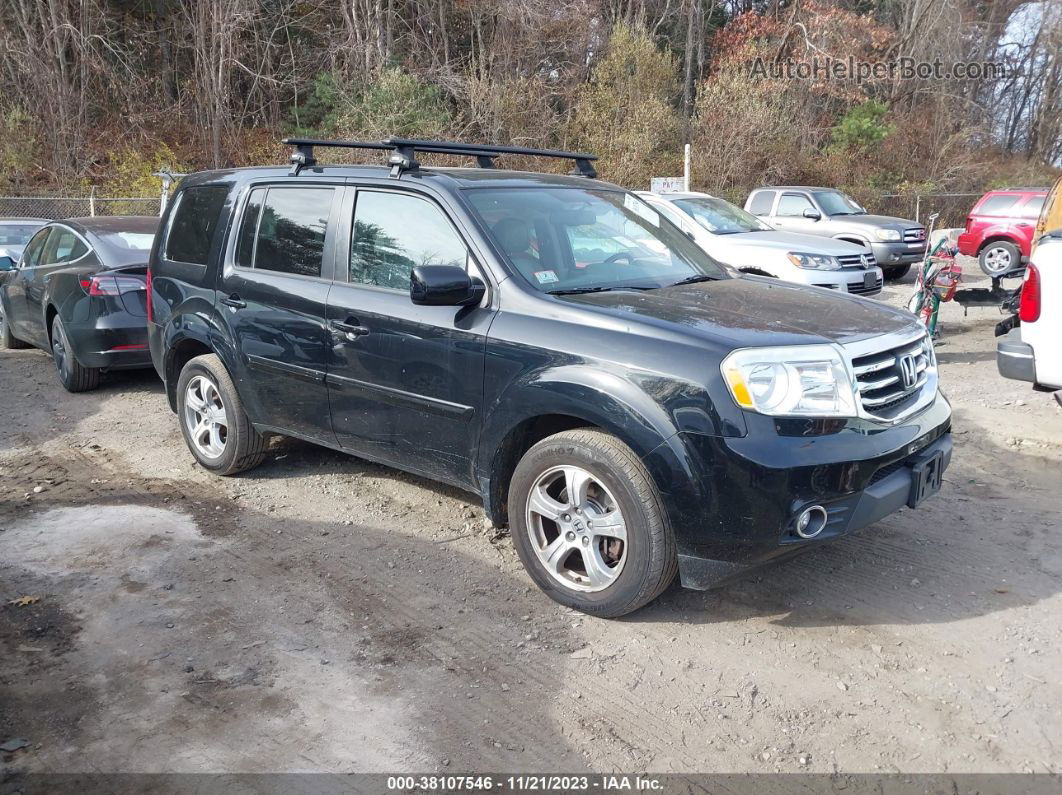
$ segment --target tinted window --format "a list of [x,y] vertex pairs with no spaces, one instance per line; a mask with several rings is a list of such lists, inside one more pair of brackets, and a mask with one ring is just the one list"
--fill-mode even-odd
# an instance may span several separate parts
[[54,227],[46,245],[40,264],[44,265],[61,264],[73,261],[83,256],[88,252],[88,248],[80,238],[71,230],[64,227]]
[[1035,219],[1039,217],[1046,200],[1046,196],[1033,196],[1020,208],[1019,215],[1024,218],[1030,218]]
[[775,191],[759,191],[753,195],[748,211],[755,215],[766,215],[770,214],[775,194]]
[[[334,192],[333,188],[271,188],[267,190],[262,202],[253,255],[253,268],[297,275],[319,277],[322,272],[325,238]],[[256,207],[249,206],[241,230],[241,237],[249,221],[247,215],[256,215]]]
[[802,194],[790,193],[784,193],[779,201],[776,215],[781,216],[800,216],[805,209],[814,207],[808,198]]
[[31,267],[37,265],[39,261],[41,252],[48,237],[51,229],[43,229],[35,236],[31,240],[24,250],[20,265],[22,267]]
[[454,265],[464,268],[467,262],[467,248],[442,211],[429,201],[409,195],[359,190],[356,204],[350,266],[350,282],[408,291],[412,267],[423,265]]
[[1019,197],[1012,194],[997,194],[986,197],[975,212],[980,215],[988,215],[993,216],[1008,215],[1010,210],[1014,207]]
[[180,192],[177,206],[171,219],[164,258],[176,261],[202,265],[206,264],[214,234],[218,224],[221,210],[228,192],[228,186],[219,185],[188,188]]
[[254,242],[257,231],[261,208],[266,192],[266,188],[257,188],[252,190],[246,203],[237,239],[237,245],[235,262],[237,266],[248,268],[253,267]]

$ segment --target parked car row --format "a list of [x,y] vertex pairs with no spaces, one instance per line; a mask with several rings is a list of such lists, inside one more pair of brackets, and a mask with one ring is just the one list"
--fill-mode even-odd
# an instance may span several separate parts
[[[906,506],[915,508],[939,489],[951,456],[951,408],[939,390],[934,344],[912,314],[841,292],[879,279],[878,268],[843,241],[822,241],[828,255],[766,229],[747,213],[700,196],[646,199],[596,178],[593,154],[405,140],[365,143],[296,141],[291,166],[206,171],[183,178],[155,236],[146,270],[114,257],[105,230],[80,222],[55,222],[31,241],[23,266],[2,289],[6,343],[27,340],[91,369],[111,362],[84,358],[145,340],[191,454],[204,469],[224,476],[245,472],[262,462],[270,435],[293,436],[477,493],[491,521],[508,527],[530,577],[554,600],[596,616],[621,616],[655,599],[677,576],[685,587],[708,588],[744,571],[852,533]],[[829,279],[848,273],[840,258],[858,253],[861,279],[827,281],[832,291],[734,270],[745,266],[767,273],[787,262],[798,272]],[[572,176],[496,170],[493,161],[511,154],[574,161]],[[388,165],[321,165],[314,147],[349,146],[384,151]],[[417,152],[475,155],[480,168],[421,168]],[[706,252],[734,229],[730,268]]]

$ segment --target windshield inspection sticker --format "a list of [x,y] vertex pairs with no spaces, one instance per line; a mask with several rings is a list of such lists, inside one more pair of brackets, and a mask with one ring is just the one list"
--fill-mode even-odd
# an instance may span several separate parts
[[540,284],[549,284],[558,282],[559,278],[554,270],[546,270],[542,271],[534,272],[535,277]]
[[659,214],[644,202],[631,194],[625,194],[624,199],[624,207],[655,226],[660,226],[660,221]]

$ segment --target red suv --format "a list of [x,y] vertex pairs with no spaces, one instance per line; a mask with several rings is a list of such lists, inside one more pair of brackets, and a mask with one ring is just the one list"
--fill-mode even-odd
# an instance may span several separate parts
[[958,250],[965,255],[978,257],[981,269],[989,276],[996,276],[1019,264],[1029,256],[1037,220],[1048,192],[1048,188],[1007,188],[987,192],[976,204],[966,220],[965,230],[958,238]]

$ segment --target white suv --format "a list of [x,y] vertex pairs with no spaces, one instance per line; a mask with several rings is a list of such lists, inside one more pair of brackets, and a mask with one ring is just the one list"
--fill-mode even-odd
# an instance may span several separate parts
[[1000,374],[1007,378],[1025,381],[1050,389],[1062,389],[1062,346],[1058,345],[1062,337],[1062,228],[1045,234],[1035,247],[1025,273],[1018,314],[1021,323],[997,343],[997,364]]
[[882,290],[883,274],[869,249],[850,242],[812,235],[778,231],[744,210],[720,198],[697,192],[659,194],[639,192],[639,196],[687,233],[700,247],[717,260],[743,272],[769,276],[788,281],[866,296],[877,295]]

